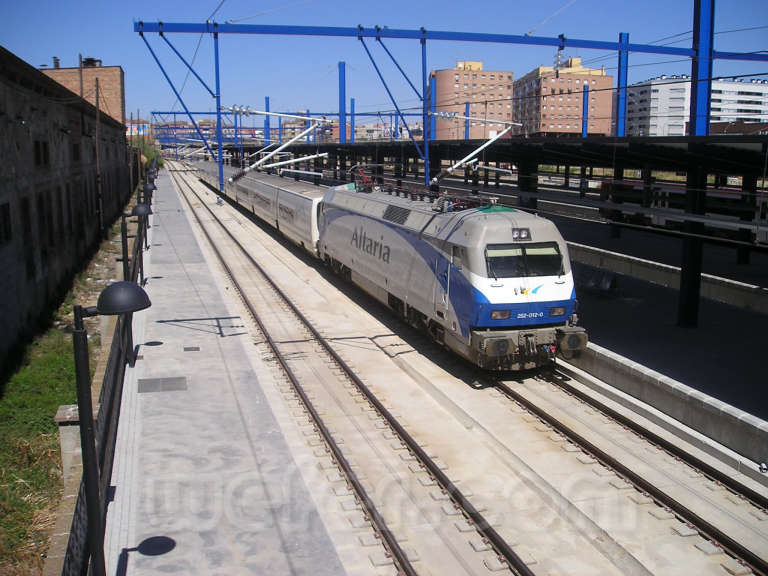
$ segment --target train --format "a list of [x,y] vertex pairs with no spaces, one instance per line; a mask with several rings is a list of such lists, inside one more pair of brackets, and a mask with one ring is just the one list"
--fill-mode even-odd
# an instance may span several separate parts
[[[554,364],[558,353],[568,358],[586,348],[588,339],[585,329],[578,325],[576,294],[567,245],[554,224],[543,217],[496,204],[491,197],[453,196],[376,184],[359,168],[354,182],[325,189],[273,175],[252,173],[227,184],[222,193],[330,267],[332,271],[361,288],[408,323],[428,333],[438,343],[485,370],[526,370]],[[218,191],[218,176],[213,163],[199,163],[199,178]]]

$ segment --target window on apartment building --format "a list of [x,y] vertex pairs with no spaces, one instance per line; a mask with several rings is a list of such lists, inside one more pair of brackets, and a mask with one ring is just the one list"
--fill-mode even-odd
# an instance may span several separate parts
[[62,195],[62,188],[60,186],[56,188],[55,198],[57,218],[58,238],[59,242],[63,242],[65,233],[64,199]]
[[472,79],[477,79],[478,75],[476,74],[472,74]]
[[591,80],[591,84],[593,85],[597,83],[596,82],[595,80]]
[[459,84],[457,83],[455,83],[454,86],[455,89],[458,89],[459,88]]
[[459,78],[459,74],[455,74],[454,77],[455,80],[458,80]]
[[45,198],[47,192],[39,193],[36,199],[36,208],[38,220],[38,232],[41,250],[41,258],[44,263],[48,261],[48,251],[47,249],[50,242],[48,221],[49,217],[46,208],[46,203]]
[[25,263],[26,273],[28,278],[33,278],[35,274],[35,263],[34,252],[35,244],[32,237],[31,225],[31,211],[29,198],[27,197],[21,199],[21,228],[23,236],[23,242]]
[[658,93],[659,91],[660,90],[655,88],[651,90],[651,93]]
[[65,187],[66,195],[66,212],[67,232],[71,235],[73,231],[73,224],[72,201],[72,193],[70,183],[66,183]]
[[49,157],[49,145],[47,141],[39,140],[35,140],[33,144],[34,150],[34,166],[45,166],[49,165],[50,158]]
[[3,246],[11,242],[12,237],[12,229],[10,209],[10,202],[0,205],[0,246]]

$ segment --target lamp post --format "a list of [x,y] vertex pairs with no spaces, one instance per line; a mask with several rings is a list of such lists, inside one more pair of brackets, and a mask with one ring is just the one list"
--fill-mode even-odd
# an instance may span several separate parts
[[142,203],[151,204],[152,197],[154,189],[156,191],[156,184],[151,180],[144,185]]
[[[103,537],[104,529],[102,520],[103,502],[99,487],[99,465],[96,453],[87,338],[87,334],[83,322],[83,318],[99,315],[117,315],[128,314],[148,308],[152,304],[144,290],[133,282],[117,282],[104,289],[100,295],[96,307],[83,307],[75,304],[74,311],[73,347],[74,351],[77,398],[80,423],[80,432],[88,527],[87,537],[93,576],[105,576],[105,564],[103,546]],[[127,328],[130,334],[131,328],[130,323]]]
[[[123,277],[126,281],[131,280],[130,275],[129,263],[128,244],[127,225],[126,218],[129,216],[139,216],[139,227],[140,233],[143,227],[145,248],[149,249],[146,238],[147,232],[146,219],[152,212],[151,207],[146,204],[137,204],[132,210],[130,214],[121,213],[121,231],[122,251]],[[144,284],[143,269],[143,253],[139,249],[139,265],[142,285]]]
[[[150,204],[145,199],[145,203],[139,204],[133,207],[131,215],[139,217],[140,226],[143,226],[144,248],[149,249],[147,237],[148,223],[148,216],[153,213]],[[150,202],[151,200],[151,192],[150,194]]]

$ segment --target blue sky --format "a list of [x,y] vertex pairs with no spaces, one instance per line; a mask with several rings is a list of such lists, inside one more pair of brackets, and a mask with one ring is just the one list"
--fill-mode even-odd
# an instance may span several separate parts
[[[387,26],[397,28],[523,34],[532,30],[535,35],[616,41],[620,32],[628,32],[632,43],[650,43],[692,30],[693,0],[540,0],[536,1],[490,0],[475,2],[392,0],[385,2],[337,0],[284,0],[262,1],[224,0],[214,19],[219,22],[235,20],[250,24],[345,26]],[[60,57],[62,67],[77,66],[78,53],[102,59],[105,65],[122,65],[126,76],[126,112],[180,109],[172,92],[138,34],[133,32],[133,21],[203,22],[220,6],[220,0],[92,1],[3,1],[3,17],[0,21],[0,44],[32,65],[51,64],[53,55]],[[388,110],[393,107],[357,39],[221,35],[220,40],[222,105],[240,104],[262,109],[265,95],[270,97],[272,110],[286,111],[302,109],[334,111],[338,108],[337,61],[347,61],[347,97],[355,97],[358,111]],[[430,69],[452,68],[457,60],[482,60],[487,69],[513,70],[516,79],[539,65],[552,65],[555,49],[451,42],[429,42],[427,63]],[[764,0],[718,0],[717,5],[715,49],[733,51],[768,51],[768,3]],[[630,55],[630,83],[662,74],[690,73],[689,62],[655,63],[676,59],[668,56]],[[415,96],[380,48],[368,43],[399,103],[405,108],[418,106]],[[387,45],[416,85],[420,87],[420,48],[417,41],[392,41]],[[156,35],[146,35],[178,88],[183,84],[187,69]],[[214,110],[214,101],[191,75],[182,94],[190,109]],[[213,87],[214,75],[212,37],[204,36],[195,59],[195,69]],[[768,72],[768,63],[721,62],[715,64],[715,76]],[[173,34],[168,38],[186,58],[192,59],[200,35]],[[587,61],[607,55],[604,51],[566,50],[566,56],[581,56]],[[615,75],[616,57],[612,55],[590,63]],[[689,34],[665,40],[677,46],[690,46]],[[764,28],[735,32],[729,30],[752,27]]]

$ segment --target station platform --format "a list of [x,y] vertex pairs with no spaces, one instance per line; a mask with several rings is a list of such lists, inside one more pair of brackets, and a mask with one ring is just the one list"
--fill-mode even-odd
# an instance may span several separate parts
[[280,432],[279,418],[268,402],[260,382],[269,375],[263,366],[254,366],[244,348],[254,345],[242,319],[233,311],[215,271],[209,267],[187,216],[187,207],[174,190],[167,170],[160,170],[149,232],[151,247],[145,254],[146,289],[153,306],[134,316],[134,342],[139,345],[139,360],[126,373],[112,483],[115,493],[108,509],[105,545],[107,574],[124,576],[175,573],[188,575],[277,574],[341,575],[345,572],[285,437]]

